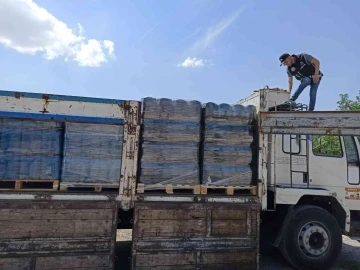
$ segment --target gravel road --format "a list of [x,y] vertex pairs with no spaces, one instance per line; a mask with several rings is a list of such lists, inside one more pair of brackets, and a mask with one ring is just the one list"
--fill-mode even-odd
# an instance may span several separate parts
[[[360,270],[360,242],[351,240],[347,237],[343,236],[343,246],[341,254],[339,258],[331,270]],[[116,262],[117,266],[116,269],[120,269],[125,270],[130,269],[131,244],[132,230],[118,230],[117,239],[117,258]],[[282,257],[277,251],[276,249],[272,249],[265,254],[262,254],[260,261],[260,270],[293,270]]]

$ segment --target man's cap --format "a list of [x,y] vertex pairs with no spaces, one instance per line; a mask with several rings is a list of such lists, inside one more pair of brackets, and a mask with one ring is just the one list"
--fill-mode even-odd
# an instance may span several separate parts
[[286,53],[282,54],[279,58],[279,59],[281,63],[280,67],[281,66],[282,66],[286,58],[290,56],[290,54]]

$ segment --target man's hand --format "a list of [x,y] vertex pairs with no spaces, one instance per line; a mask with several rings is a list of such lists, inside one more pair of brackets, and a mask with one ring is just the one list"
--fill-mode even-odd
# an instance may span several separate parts
[[312,75],[313,82],[316,83],[319,81],[319,75]]

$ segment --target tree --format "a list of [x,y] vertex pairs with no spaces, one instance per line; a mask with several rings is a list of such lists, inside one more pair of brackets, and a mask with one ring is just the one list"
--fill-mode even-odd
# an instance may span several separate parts
[[349,99],[349,95],[347,94],[340,94],[340,100],[337,102],[338,106],[337,110],[344,111],[355,111],[360,110],[360,89],[359,91],[359,95],[356,96],[354,100]]

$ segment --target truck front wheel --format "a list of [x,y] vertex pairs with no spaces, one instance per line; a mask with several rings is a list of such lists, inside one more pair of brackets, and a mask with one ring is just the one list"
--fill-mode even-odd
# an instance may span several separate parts
[[329,212],[319,207],[307,205],[295,208],[291,221],[283,236],[280,249],[285,259],[297,269],[328,269],[337,259],[342,247],[342,235],[341,230],[337,221]]

